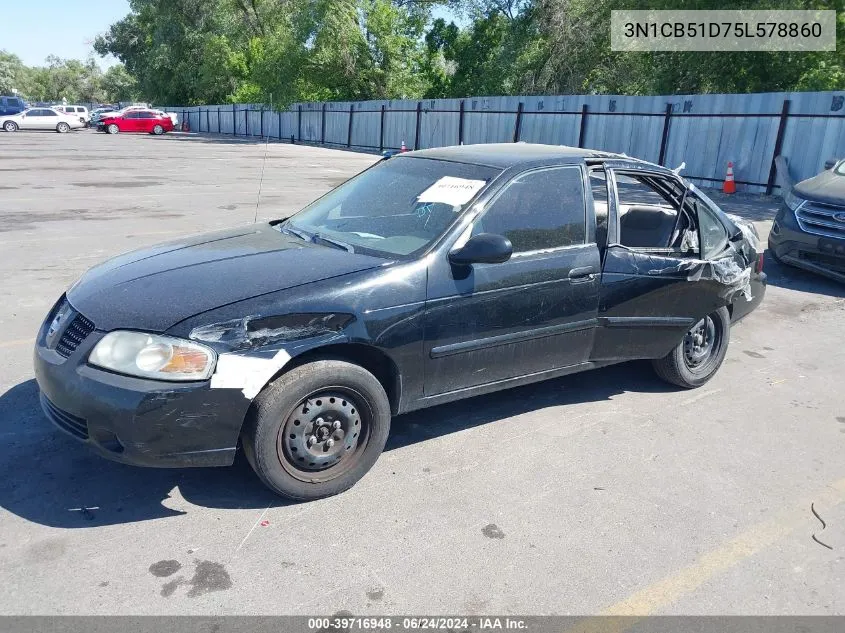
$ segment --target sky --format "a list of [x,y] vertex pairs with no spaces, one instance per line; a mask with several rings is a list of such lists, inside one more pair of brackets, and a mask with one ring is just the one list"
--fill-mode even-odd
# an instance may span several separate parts
[[81,3],[68,2],[64,0],[40,0],[36,11],[28,1],[3,1],[2,18],[0,22],[0,48],[21,58],[24,64],[31,66],[44,65],[45,58],[52,54],[64,58],[86,59],[92,53],[104,69],[118,62],[113,58],[98,58],[92,47],[94,38],[107,30],[109,26],[130,12],[128,0],[87,0]]

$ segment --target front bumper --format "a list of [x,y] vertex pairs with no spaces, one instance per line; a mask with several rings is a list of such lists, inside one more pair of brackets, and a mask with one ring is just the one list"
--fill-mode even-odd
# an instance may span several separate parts
[[47,418],[63,431],[85,443],[97,453],[112,460],[135,465],[160,467],[225,466],[233,462],[242,423],[250,403],[238,389],[211,389],[208,382],[174,383],[123,376],[89,366],[86,361],[89,352],[105,333],[94,331],[66,358],[46,344],[47,322],[37,337],[34,353],[35,374],[40,390],[41,405]]
[[810,271],[841,282],[845,282],[845,240],[822,236],[806,232],[799,226],[794,214],[786,205],[782,205],[775,218],[768,240],[769,249],[776,259],[790,265]]

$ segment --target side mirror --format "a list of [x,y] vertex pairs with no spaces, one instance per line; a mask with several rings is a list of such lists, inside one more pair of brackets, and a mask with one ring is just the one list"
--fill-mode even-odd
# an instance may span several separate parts
[[503,263],[511,258],[513,251],[511,242],[503,236],[489,233],[482,233],[472,237],[460,248],[449,253],[449,262],[455,265],[465,266],[477,263]]
[[838,162],[837,159],[832,158],[827,160],[826,160],[824,164],[824,169],[827,170],[831,170],[836,164]]

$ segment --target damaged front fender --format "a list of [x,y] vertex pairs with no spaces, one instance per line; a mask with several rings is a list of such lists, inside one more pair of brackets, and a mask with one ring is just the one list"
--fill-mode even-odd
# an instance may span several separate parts
[[278,374],[293,357],[309,348],[345,339],[341,331],[356,320],[352,314],[331,313],[303,313],[267,316],[252,315],[239,319],[223,321],[195,327],[190,331],[189,338],[214,346],[219,352],[216,368],[210,382],[211,389],[239,389],[245,398],[252,400],[274,376]]

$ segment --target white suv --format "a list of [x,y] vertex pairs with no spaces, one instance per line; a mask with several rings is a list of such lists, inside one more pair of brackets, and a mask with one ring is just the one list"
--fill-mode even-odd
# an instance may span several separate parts
[[85,106],[73,105],[58,105],[53,108],[58,111],[63,112],[68,115],[77,117],[83,123],[87,125],[90,121],[90,115],[88,110]]

